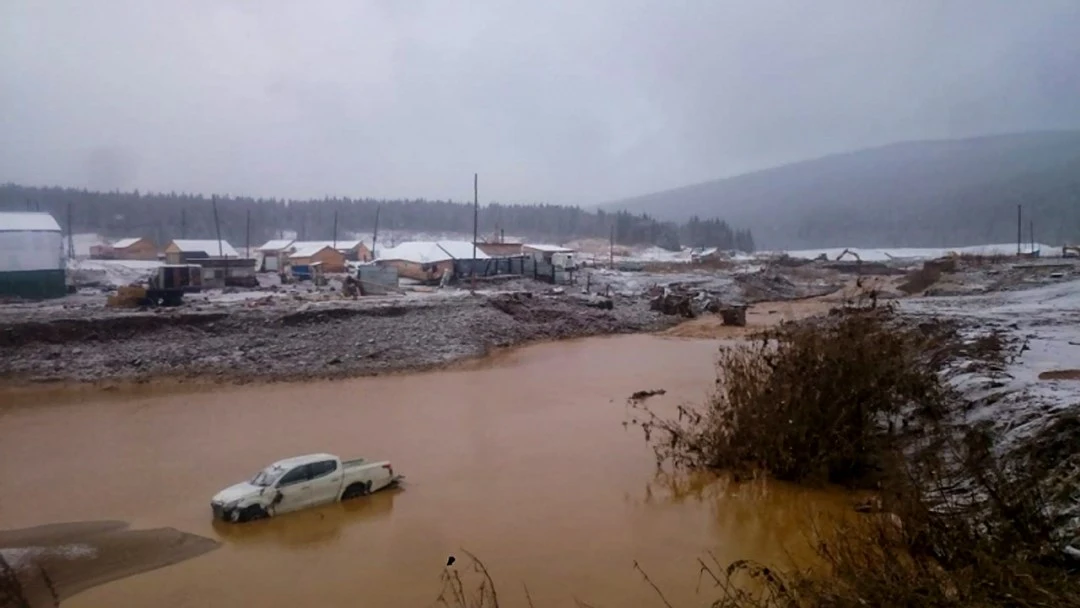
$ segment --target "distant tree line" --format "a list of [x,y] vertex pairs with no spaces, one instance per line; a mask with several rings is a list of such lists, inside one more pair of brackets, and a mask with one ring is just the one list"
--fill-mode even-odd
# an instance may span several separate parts
[[[472,234],[474,205],[450,201],[327,198],[304,201],[221,196],[215,200],[221,236],[237,247],[245,247],[249,239],[252,247],[293,230],[301,240],[329,240],[335,236],[335,219],[338,239],[349,233],[372,234],[378,209],[380,230]],[[0,211],[33,209],[51,213],[66,231],[70,204],[72,233],[96,233],[109,237],[146,236],[162,244],[176,238],[217,238],[212,197],[201,195],[169,193],[103,192],[54,187],[42,188],[7,184],[0,186]],[[737,230],[722,220],[693,218],[683,224],[661,221],[646,214],[583,209],[579,207],[544,204],[511,205],[494,203],[480,207],[478,229],[482,240],[503,232],[541,241],[563,242],[580,238],[610,238],[613,229],[617,245],[655,245],[673,250],[686,246],[754,251],[753,237],[748,230]]]

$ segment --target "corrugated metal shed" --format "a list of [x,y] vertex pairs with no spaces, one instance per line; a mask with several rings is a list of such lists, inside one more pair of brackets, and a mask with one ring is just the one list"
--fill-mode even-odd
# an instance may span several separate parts
[[50,214],[38,212],[9,212],[0,214],[0,295],[37,299],[62,296],[66,293],[63,236],[59,225]]
[[30,231],[61,232],[61,228],[57,222],[50,214],[43,212],[0,212],[0,231]]

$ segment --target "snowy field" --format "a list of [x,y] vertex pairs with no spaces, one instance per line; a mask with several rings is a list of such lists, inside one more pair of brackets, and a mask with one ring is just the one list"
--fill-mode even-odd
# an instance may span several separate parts
[[1004,377],[972,375],[958,377],[955,381],[973,399],[982,399],[996,393],[1010,396],[971,413],[970,422],[989,420],[1005,425],[1006,439],[1024,438],[1038,424],[1040,416],[1030,416],[1026,409],[1033,408],[1049,413],[1058,408],[1080,405],[1080,380],[1042,380],[1039,374],[1071,369],[1080,369],[1080,279],[1056,284],[1020,291],[1001,292],[980,296],[943,297],[913,299],[900,302],[903,310],[946,317],[977,318],[982,324],[995,326],[1008,332],[1024,344],[1022,351],[1007,368]]
[[[894,259],[909,259],[914,260],[939,258],[955,253],[963,255],[1015,255],[1017,250],[1016,242],[1010,243],[948,248],[849,248],[864,261],[886,261]],[[833,248],[806,250],[763,252],[758,255],[777,255],[786,253],[790,257],[806,259],[815,259],[824,253],[831,260],[835,260],[846,248]],[[1036,242],[1035,249],[1044,257],[1061,256],[1061,247]],[[1024,253],[1031,253],[1031,244],[1024,244],[1020,250]]]
[[145,282],[163,263],[156,261],[130,260],[103,260],[77,259],[68,261],[68,269],[72,274],[78,284],[97,283],[103,286],[117,287]]
[[[979,296],[922,298],[902,301],[901,308],[907,312],[974,321],[978,332],[994,328],[1016,340],[1016,353],[1001,372],[965,372],[951,378],[951,383],[976,405],[957,422],[965,426],[990,423],[1001,439],[997,449],[1008,453],[1051,425],[1080,414],[1080,279],[1021,291],[1001,292]],[[1063,534],[1080,536],[1080,494],[1056,506],[1069,523],[1063,525]],[[1059,473],[1061,483],[1075,489],[1080,472],[1065,465]]]

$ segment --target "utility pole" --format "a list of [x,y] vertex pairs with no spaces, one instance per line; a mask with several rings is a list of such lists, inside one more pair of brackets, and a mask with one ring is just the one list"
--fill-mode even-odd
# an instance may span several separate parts
[[1035,253],[1035,242],[1034,231],[1033,220],[1029,220],[1029,231],[1031,246],[1030,252],[1033,254]]
[[475,275],[475,264],[477,248],[476,243],[478,239],[478,174],[474,173],[474,222],[473,245],[473,254],[474,266],[473,270]]
[[222,285],[226,287],[229,274],[228,259],[224,255],[220,229],[220,225],[216,203],[217,195],[212,195],[212,204],[215,227],[219,248],[219,258],[225,258],[224,275]]
[[378,236],[379,220],[381,205],[376,207],[376,211],[374,224],[374,228],[371,252],[372,256],[372,259],[375,259],[375,254]]
[[73,238],[72,206],[70,200],[67,205],[67,223],[68,257],[70,259],[75,259],[75,252]]
[[335,208],[333,218],[333,247],[336,251],[337,239],[338,214],[338,212]]
[[224,258],[223,250],[217,206],[216,205],[217,195],[212,195],[212,205],[216,234],[219,247],[219,257]]
[[615,234],[615,224],[613,223],[611,227],[610,233],[609,252],[609,265],[610,269],[614,269],[614,257],[613,250],[614,252]]
[[1018,257],[1021,253],[1022,247],[1022,205],[1018,205],[1017,208],[1018,215],[1017,218],[1017,253]]
[[245,228],[246,246],[246,251],[245,258],[250,260],[250,229],[251,211],[249,207],[246,211],[246,224]]
[[473,245],[473,258],[471,271],[472,275],[472,291],[475,292],[476,282],[476,267],[478,231],[478,174],[474,172],[474,222]]

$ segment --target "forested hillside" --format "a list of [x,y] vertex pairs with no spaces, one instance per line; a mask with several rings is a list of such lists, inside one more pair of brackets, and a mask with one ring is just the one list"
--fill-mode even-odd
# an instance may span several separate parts
[[[474,205],[447,201],[331,198],[306,201],[290,201],[218,196],[216,204],[222,237],[241,247],[248,241],[248,220],[250,216],[250,242],[255,246],[286,231],[295,231],[301,239],[333,239],[336,218],[338,237],[350,232],[369,234],[374,231],[377,208],[380,229],[400,231],[472,233]],[[92,232],[111,237],[147,236],[162,244],[174,238],[216,238],[212,197],[184,194],[101,192],[60,188],[35,188],[9,184],[0,186],[0,210],[37,209],[50,212],[66,228],[70,203],[72,230],[76,233]],[[616,242],[623,245],[657,245],[674,250],[682,246],[702,246],[753,251],[753,238],[748,231],[736,230],[722,220],[693,218],[683,223],[657,221],[649,215],[593,210],[547,204],[517,205],[490,204],[480,207],[479,226],[480,236],[489,238],[500,230],[539,241],[563,242],[577,238],[594,237],[608,239],[614,225]]]
[[1080,242],[1080,132],[1070,131],[992,136],[959,140],[910,142],[826,157],[611,203],[602,208],[654,214],[663,219],[681,221],[693,215],[719,215],[733,223],[752,230],[759,247],[792,249],[839,246],[888,246],[941,247],[1010,242],[1016,239],[1017,205],[1024,205],[1024,236],[1033,220],[1037,240],[1050,243]]

